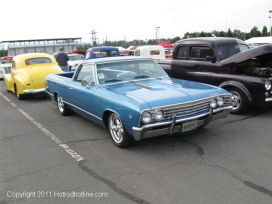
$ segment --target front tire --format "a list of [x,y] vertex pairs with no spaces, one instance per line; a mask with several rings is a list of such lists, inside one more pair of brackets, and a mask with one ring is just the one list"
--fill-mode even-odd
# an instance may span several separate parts
[[134,138],[129,135],[126,130],[120,117],[115,113],[111,113],[108,120],[108,127],[111,138],[113,142],[117,147],[124,148],[129,146],[135,142]]
[[67,106],[63,101],[59,94],[57,94],[57,103],[58,109],[61,115],[66,116],[70,114],[71,114],[71,110],[67,108]]
[[248,104],[246,96],[240,89],[234,87],[230,87],[230,88],[225,89],[231,93],[234,99],[233,104],[233,108],[231,112],[229,113],[236,114],[241,114],[245,112],[248,108],[249,105]]

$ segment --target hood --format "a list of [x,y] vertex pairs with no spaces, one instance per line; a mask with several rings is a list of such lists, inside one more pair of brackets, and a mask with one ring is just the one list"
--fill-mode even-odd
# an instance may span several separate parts
[[[148,103],[151,108],[161,106],[176,104],[186,102],[193,101],[221,94],[219,90],[224,90],[217,87],[190,81],[176,79],[166,78],[164,79],[140,80],[138,81],[130,82],[108,85],[106,86],[107,90],[108,90],[121,95],[124,95],[137,101],[144,101]],[[223,93],[228,93],[227,91]]]
[[53,65],[49,66],[45,64],[40,64],[38,67],[36,64],[31,67],[31,64],[27,70],[31,78],[33,84],[33,88],[39,88],[44,87],[45,83],[45,77],[49,74],[59,73],[62,72],[62,71],[58,65]]
[[253,49],[248,50],[244,52],[239,53],[230,57],[226,59],[221,61],[221,64],[222,66],[234,63],[239,63],[248,60],[252,58],[256,58],[264,63],[271,61],[272,57],[272,44],[268,44],[266,45],[260,46]]

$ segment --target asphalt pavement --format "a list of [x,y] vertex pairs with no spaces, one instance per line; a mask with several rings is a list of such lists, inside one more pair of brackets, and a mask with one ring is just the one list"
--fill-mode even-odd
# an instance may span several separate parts
[[119,204],[140,203],[167,204],[239,204],[272,204],[272,198],[272,109],[264,110],[253,108],[243,115],[230,115],[225,119],[218,120],[211,123],[204,128],[181,135],[164,136],[143,140],[126,149],[120,149],[113,144],[107,130],[76,114],[66,117],[59,115],[55,102],[43,97],[38,98],[32,97],[25,100],[18,100],[14,94],[5,90],[4,81],[0,81],[0,204],[15,203],[21,204],[72,203]]

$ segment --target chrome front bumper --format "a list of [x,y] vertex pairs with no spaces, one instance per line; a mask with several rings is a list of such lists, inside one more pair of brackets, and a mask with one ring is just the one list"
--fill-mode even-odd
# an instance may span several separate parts
[[147,138],[164,135],[170,135],[174,133],[181,133],[181,127],[183,122],[189,122],[187,121],[197,120],[197,128],[206,125],[211,121],[218,120],[216,119],[226,118],[232,109],[232,105],[227,107],[221,108],[220,109],[212,110],[210,112],[196,116],[187,118],[180,119],[176,119],[175,115],[171,121],[154,123],[155,124],[149,124],[145,125],[142,127],[134,127],[132,128],[134,139],[137,141]]
[[40,88],[42,89],[32,89],[24,90],[23,93],[28,94],[35,94],[44,93],[45,92],[45,88]]

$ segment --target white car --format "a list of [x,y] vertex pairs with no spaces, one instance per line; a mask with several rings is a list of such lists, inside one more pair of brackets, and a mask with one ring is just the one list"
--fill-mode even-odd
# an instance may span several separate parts
[[11,69],[11,63],[3,63],[5,64],[0,64],[0,79],[3,79],[5,74],[9,74]]
[[68,63],[69,71],[71,71],[75,70],[78,65],[84,60],[84,55],[80,54],[68,54],[69,59]]

